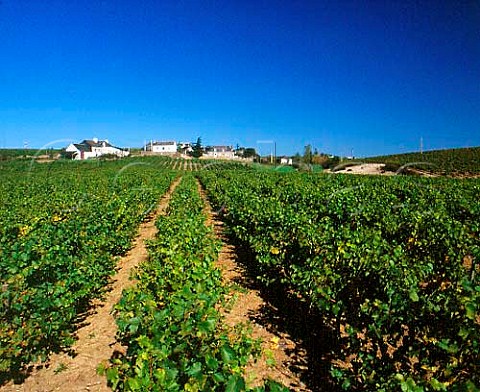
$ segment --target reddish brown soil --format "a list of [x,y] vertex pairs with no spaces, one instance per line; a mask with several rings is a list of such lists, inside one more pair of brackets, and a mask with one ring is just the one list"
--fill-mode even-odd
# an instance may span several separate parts
[[73,347],[74,357],[65,353],[53,355],[47,364],[37,367],[23,383],[17,385],[12,382],[0,388],[0,392],[13,391],[31,392],[70,391],[74,392],[83,391],[112,391],[107,385],[106,378],[98,375],[96,370],[99,364],[108,362],[115,350],[122,351],[123,349],[116,341],[117,326],[111,312],[113,306],[119,301],[123,290],[133,284],[131,276],[136,266],[147,259],[147,250],[145,244],[145,240],[153,238],[156,232],[155,223],[156,217],[164,211],[168,204],[171,194],[181,180],[177,179],[160,202],[156,210],[139,228],[139,232],[131,250],[119,260],[116,274],[112,279],[109,290],[103,301],[97,301],[77,332],[77,341]]

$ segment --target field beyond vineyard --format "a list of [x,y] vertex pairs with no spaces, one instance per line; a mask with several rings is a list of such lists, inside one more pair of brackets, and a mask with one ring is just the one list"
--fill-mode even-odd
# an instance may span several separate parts
[[[0,382],[16,390],[33,370],[32,366],[46,361],[55,353],[68,353],[92,304],[105,298],[121,257],[131,250],[141,224],[151,217],[174,180],[181,179],[163,213],[154,219],[158,234],[147,242],[148,257],[137,267],[131,286],[126,287],[113,312],[117,323],[117,343],[125,348],[98,367],[111,389],[130,391],[214,391],[289,391],[272,371],[262,383],[250,384],[256,358],[270,358],[270,367],[275,368],[274,355],[252,336],[249,326],[225,323],[226,312],[233,307],[231,286],[226,285],[216,264],[222,243],[227,237],[251,282],[275,314],[256,315],[249,323],[268,319],[268,329],[283,332],[301,345],[303,367],[289,366],[301,382],[289,385],[292,391],[348,390],[357,391],[475,391],[480,389],[480,180],[394,176],[387,177],[264,171],[238,164],[173,160],[155,157],[108,161],[34,163],[29,161],[0,162],[1,179],[0,236]],[[207,220],[206,202],[224,223],[225,239],[218,238]],[[57,368],[54,378],[69,370]],[[200,182],[208,201],[197,190]],[[279,346],[275,337],[268,347]]]

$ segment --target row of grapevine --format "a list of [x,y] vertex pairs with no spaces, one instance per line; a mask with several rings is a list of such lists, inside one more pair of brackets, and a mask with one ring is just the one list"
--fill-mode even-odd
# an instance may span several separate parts
[[247,162],[223,160],[209,159],[204,159],[176,158],[168,156],[153,156],[141,158],[147,162],[151,159],[155,159],[164,168],[179,171],[196,171],[217,169],[244,169],[250,165]]
[[115,271],[116,257],[128,251],[139,224],[156,204],[161,195],[166,191],[174,176],[172,172],[158,170],[154,164],[126,164],[122,162],[58,162],[51,164],[38,164],[26,161],[3,164],[1,169],[0,198],[0,381],[14,377],[30,363],[46,359],[50,353],[66,348],[73,343],[73,334],[79,315],[87,310],[92,299],[100,297],[109,278]]
[[[185,175],[172,196],[166,215],[160,217],[156,223],[158,230],[157,237],[148,244],[149,260],[141,266],[136,277],[137,285],[125,291],[116,309],[119,341],[128,348],[126,354],[112,360],[110,365],[104,370],[113,389],[129,391],[246,391],[242,368],[258,348],[258,343],[251,339],[243,328],[229,328],[223,324],[220,310],[227,290],[222,285],[220,272],[213,264],[218,254],[219,242],[215,237],[212,228],[205,225],[204,204],[199,194],[197,181],[190,175]],[[257,391],[284,391],[282,387],[270,381],[265,387],[253,389]]]
[[310,175],[220,171],[198,173],[213,203],[224,212],[224,218],[234,235],[255,254],[259,278],[266,284],[281,284],[303,301],[329,326],[337,342],[337,348],[332,352],[331,373],[338,386],[345,389],[386,391],[475,390],[480,387],[480,285],[477,278],[480,255],[480,183],[476,181],[395,177],[314,176]]

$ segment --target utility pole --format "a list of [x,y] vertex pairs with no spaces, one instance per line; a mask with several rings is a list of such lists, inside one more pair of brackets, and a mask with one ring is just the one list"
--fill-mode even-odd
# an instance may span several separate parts
[[423,137],[420,137],[420,153],[423,154]]
[[274,164],[275,168],[277,164],[277,158],[276,145],[276,141],[274,141]]

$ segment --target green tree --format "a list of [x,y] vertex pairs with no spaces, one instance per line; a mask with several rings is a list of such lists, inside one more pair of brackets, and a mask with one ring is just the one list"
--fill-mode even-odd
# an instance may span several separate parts
[[246,158],[255,157],[257,156],[257,152],[256,152],[255,148],[246,148],[244,151],[244,157]]
[[312,162],[312,148],[310,144],[309,144],[304,147],[303,163],[306,164],[311,164]]
[[198,137],[196,142],[192,147],[193,150],[191,155],[195,158],[200,158],[203,154],[203,150],[201,142],[201,137]]

